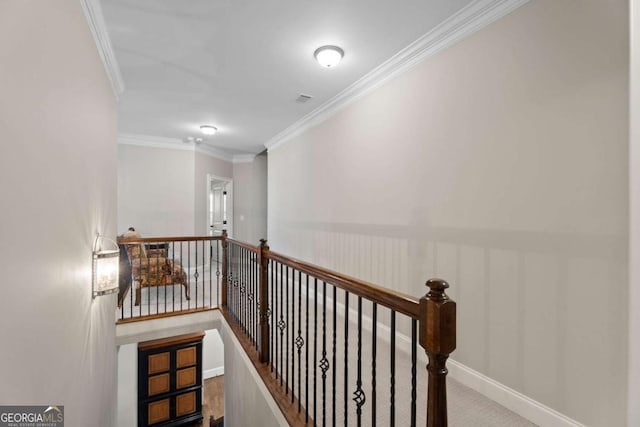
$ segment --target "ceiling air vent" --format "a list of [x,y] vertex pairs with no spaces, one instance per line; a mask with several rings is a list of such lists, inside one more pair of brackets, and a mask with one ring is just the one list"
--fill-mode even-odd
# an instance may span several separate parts
[[300,94],[296,100],[296,103],[305,103],[312,99],[313,97],[309,95],[304,94]]

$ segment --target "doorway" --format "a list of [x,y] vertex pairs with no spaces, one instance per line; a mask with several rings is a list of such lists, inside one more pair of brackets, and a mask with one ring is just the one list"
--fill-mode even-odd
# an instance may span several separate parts
[[219,177],[208,174],[207,177],[207,225],[208,235],[213,236],[220,236],[225,229],[229,235],[233,235],[233,196],[232,198],[233,183],[231,179]]

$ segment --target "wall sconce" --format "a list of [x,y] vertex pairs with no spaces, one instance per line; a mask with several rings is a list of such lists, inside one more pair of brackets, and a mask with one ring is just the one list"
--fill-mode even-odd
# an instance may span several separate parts
[[[119,249],[116,242],[104,236],[98,234],[95,241],[93,251],[92,284],[92,297],[114,293],[119,291]],[[112,243],[116,249],[104,249],[98,248],[100,240],[105,240]]]

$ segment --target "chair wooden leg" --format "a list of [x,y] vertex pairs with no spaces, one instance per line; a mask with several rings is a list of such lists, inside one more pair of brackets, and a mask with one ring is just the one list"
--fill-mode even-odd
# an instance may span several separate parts
[[139,306],[140,305],[141,293],[141,288],[139,287],[137,287],[135,291],[135,306]]
[[185,282],[183,282],[183,287],[184,285],[186,298],[188,300],[190,300],[190,294],[188,284]]

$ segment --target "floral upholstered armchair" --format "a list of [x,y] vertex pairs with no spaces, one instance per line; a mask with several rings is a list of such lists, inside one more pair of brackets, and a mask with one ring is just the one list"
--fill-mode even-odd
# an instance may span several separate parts
[[141,297],[141,289],[145,287],[175,285],[183,285],[185,290],[186,299],[190,300],[189,290],[186,273],[181,265],[178,261],[168,258],[167,253],[167,249],[163,248],[153,249],[147,249],[143,243],[126,243],[126,239],[140,239],[141,235],[134,231],[128,231],[123,237],[122,241],[126,246],[127,253],[131,264],[132,273],[132,277],[135,284],[135,305],[139,306]]

